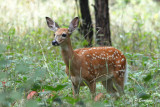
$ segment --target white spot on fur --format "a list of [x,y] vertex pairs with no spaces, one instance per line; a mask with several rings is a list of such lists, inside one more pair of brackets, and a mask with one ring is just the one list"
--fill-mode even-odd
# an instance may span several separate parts
[[112,52],[112,50],[107,51],[110,52]]
[[91,55],[86,55],[88,57]]
[[87,65],[88,65],[87,61],[86,64]]
[[116,65],[119,67],[121,67],[121,65]]
[[124,58],[122,58],[121,60],[123,63],[124,59]]
[[120,60],[119,60],[117,61],[116,62],[116,63],[120,63]]

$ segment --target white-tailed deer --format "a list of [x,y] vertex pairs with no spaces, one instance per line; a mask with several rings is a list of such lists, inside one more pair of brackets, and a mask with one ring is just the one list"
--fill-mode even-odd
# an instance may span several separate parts
[[112,93],[116,93],[118,90],[119,94],[123,94],[124,84],[127,79],[126,60],[125,56],[119,51],[119,50],[112,47],[100,47],[84,48],[73,50],[72,46],[71,45],[71,41],[70,37],[72,33],[77,27],[79,23],[79,21],[78,17],[75,17],[71,22],[68,29],[66,28],[59,28],[58,24],[48,17],[46,17],[46,19],[48,26],[51,30],[55,32],[55,38],[52,43],[52,45],[57,46],[59,45],[61,47],[61,51],[63,58],[64,61],[66,65],[66,72],[68,76],[70,76],[72,82],[73,94],[76,97],[79,93],[80,86],[84,86],[87,84],[92,94],[92,97],[94,97],[96,89],[96,82],[100,80],[107,91],[107,92]]

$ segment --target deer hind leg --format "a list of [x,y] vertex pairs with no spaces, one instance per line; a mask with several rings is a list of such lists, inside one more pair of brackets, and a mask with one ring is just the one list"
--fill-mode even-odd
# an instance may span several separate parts
[[120,95],[124,94],[124,80],[121,76],[121,78],[114,79],[114,84],[116,88]]
[[92,98],[93,100],[96,94],[96,82],[95,81],[89,84],[88,85],[89,88],[92,95]]
[[113,86],[113,82],[111,77],[110,79],[103,81],[102,80],[102,85],[103,85],[107,92],[111,94],[116,93],[116,91],[114,87]]

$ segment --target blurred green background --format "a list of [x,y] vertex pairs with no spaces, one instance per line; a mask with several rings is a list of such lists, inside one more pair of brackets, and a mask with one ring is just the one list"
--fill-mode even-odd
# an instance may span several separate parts
[[[67,27],[73,18],[79,14],[74,0],[0,0],[0,71],[0,106],[9,106],[20,107],[25,106],[29,107],[42,106],[73,106],[77,105],[86,106],[149,106],[159,106],[160,100],[160,78],[159,74],[160,70],[160,3],[158,1],[146,0],[112,0],[109,5],[110,11],[110,16],[111,38],[113,46],[122,51],[127,58],[129,69],[129,76],[127,85],[125,87],[125,95],[116,100],[106,93],[105,90],[99,82],[97,85],[97,93],[104,93],[104,97],[98,102],[93,102],[90,97],[89,89],[86,87],[82,87],[80,93],[80,99],[73,99],[71,82],[65,73],[65,66],[60,53],[60,47],[53,47],[51,43],[53,39],[53,33],[48,29],[45,18],[47,16],[53,18],[62,27]],[[84,47],[86,41],[77,30],[72,34],[72,43],[74,49]],[[90,5],[94,4],[94,0],[89,0],[89,4],[94,27],[95,26],[94,17],[94,8]],[[35,91],[38,93],[31,99],[27,101],[27,96],[31,91]],[[97,46],[95,42],[93,42],[93,46]]]

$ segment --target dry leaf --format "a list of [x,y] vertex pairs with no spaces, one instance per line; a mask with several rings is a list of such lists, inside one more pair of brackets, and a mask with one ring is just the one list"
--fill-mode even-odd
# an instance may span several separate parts
[[27,98],[28,100],[31,99],[38,94],[36,91],[32,91],[28,94]]
[[95,95],[94,101],[96,101],[96,102],[100,100],[103,96],[103,93],[99,93],[96,97]]

